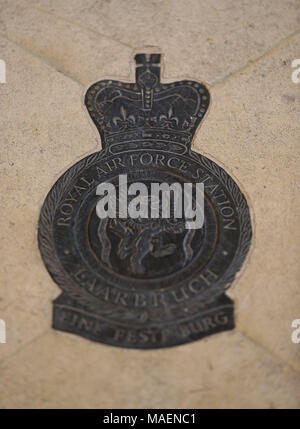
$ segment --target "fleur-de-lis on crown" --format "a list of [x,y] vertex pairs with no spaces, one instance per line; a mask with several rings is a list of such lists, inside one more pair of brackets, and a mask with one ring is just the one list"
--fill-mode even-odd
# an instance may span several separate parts
[[112,119],[112,123],[116,126],[118,126],[118,123],[120,123],[124,126],[121,128],[123,128],[129,125],[135,125],[136,121],[136,119],[134,115],[131,115],[133,114],[127,116],[127,112],[125,107],[123,106],[125,105],[121,105],[120,110],[120,116],[116,116]]
[[160,114],[159,117],[159,121],[160,121],[162,125],[170,125],[171,127],[174,126],[178,126],[179,122],[179,120],[177,116],[173,116],[173,107],[171,104],[168,110],[167,115],[163,114]]

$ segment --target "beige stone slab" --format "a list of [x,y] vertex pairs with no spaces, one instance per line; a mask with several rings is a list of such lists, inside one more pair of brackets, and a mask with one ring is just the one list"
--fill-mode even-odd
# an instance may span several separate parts
[[239,2],[232,0],[187,0],[183,1],[177,0],[132,0],[126,1],[114,0],[108,1],[96,0],[67,0],[63,2],[59,0],[33,0],[32,5],[48,12],[106,35],[115,40],[137,47],[144,45],[155,45],[160,47],[167,56],[166,75],[176,77],[179,71],[185,77],[205,80],[212,83],[237,70],[264,53],[300,27],[300,5],[298,0],[246,0]]
[[15,355],[0,364],[1,376],[1,391],[6,393],[1,398],[0,407],[5,408],[92,408],[176,408],[187,407],[208,408],[212,407],[223,408],[229,407],[236,408],[246,407],[253,408],[280,408],[287,407],[296,408],[300,406],[299,390],[300,386],[300,376],[288,367],[236,332],[227,333],[185,346],[155,351],[141,351],[120,349],[93,343],[64,333],[52,332],[44,336]]
[[7,331],[7,344],[0,344],[0,357],[6,356],[51,327],[51,301],[58,293],[58,289],[54,284],[44,267],[37,248],[37,226],[40,208],[47,193],[59,174],[84,153],[96,147],[96,136],[86,117],[82,105],[83,87],[54,70],[35,57],[0,37],[1,58],[5,59],[7,71],[7,83],[0,86],[1,171],[0,216],[0,241],[1,253],[0,276],[0,317],[6,321]]
[[67,75],[87,86],[104,77],[125,76],[125,79],[129,74],[129,65],[132,54],[132,49],[101,35],[93,30],[83,28],[49,14],[31,8],[25,7],[27,2],[22,2],[20,6],[10,2],[1,10],[0,33],[37,56],[42,58],[58,71]]
[[299,255],[300,251],[299,196],[300,108],[300,84],[294,84],[291,79],[292,68],[290,62],[300,54],[300,36],[297,35],[245,70],[212,89],[212,104],[210,113],[196,139],[196,147],[223,164],[236,178],[248,196],[251,205],[254,224],[254,237],[251,255],[241,277],[230,291],[236,302],[237,327],[248,335],[299,370],[300,370],[300,346],[291,342],[291,322],[300,317],[300,278]]
[[[0,316],[7,322],[7,344],[0,344],[0,375],[2,407],[225,407],[299,407],[300,345],[291,343],[291,321],[300,317],[298,222],[295,214],[299,176],[296,158],[299,154],[299,134],[300,86],[291,82],[291,61],[300,55],[300,35],[291,38],[245,69],[212,88],[213,101],[209,115],[196,139],[195,147],[215,159],[236,178],[249,198],[255,226],[254,242],[250,256],[239,279],[229,292],[236,302],[237,331],[217,335],[193,344],[172,349],[146,352],[115,349],[51,330],[52,299],[60,293],[43,266],[37,247],[36,228],[43,199],[58,176],[85,154],[99,148],[99,141],[83,106],[84,86],[107,75],[127,76],[131,50],[126,44],[158,43],[166,55],[166,74],[176,77],[190,76],[212,82],[221,79],[268,50],[297,28],[296,1],[242,2],[238,9],[230,2],[193,2],[193,13],[178,2],[158,2],[119,2],[119,11],[115,2],[53,2],[32,0],[39,10],[28,7],[21,1],[1,1],[0,31],[16,43],[0,38],[0,56],[7,62],[7,84],[0,86],[1,171],[0,222],[1,265]],[[117,18],[125,7],[133,12],[134,22]],[[201,15],[203,20],[194,33],[192,28]],[[140,23],[143,17],[146,26],[144,31]]]

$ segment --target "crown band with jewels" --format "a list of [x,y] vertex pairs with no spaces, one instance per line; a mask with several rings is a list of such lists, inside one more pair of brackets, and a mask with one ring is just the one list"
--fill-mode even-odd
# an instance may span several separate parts
[[138,149],[140,141],[143,146],[154,141],[163,145],[171,141],[180,146],[190,147],[196,130],[208,109],[210,98],[208,89],[201,83],[185,80],[172,83],[160,83],[160,54],[137,54],[135,58],[136,64],[136,83],[129,83],[112,80],[103,80],[95,83],[87,91],[85,101],[88,110],[101,136],[103,147],[122,145],[127,142],[135,142]]

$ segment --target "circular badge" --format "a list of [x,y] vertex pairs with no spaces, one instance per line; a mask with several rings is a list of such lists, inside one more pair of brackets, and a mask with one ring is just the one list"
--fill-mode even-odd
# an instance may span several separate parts
[[[183,154],[160,151],[148,144],[144,149],[124,151],[113,155],[106,151],[92,154],[69,169],[56,183],[47,197],[41,212],[39,227],[39,243],[42,256],[51,275],[65,293],[66,302],[57,303],[57,322],[83,335],[109,344],[141,348],[170,346],[200,338],[206,334],[233,327],[232,301],[224,294],[240,268],[250,245],[251,233],[249,210],[245,198],[232,178],[220,167],[202,155],[194,152]],[[118,196],[119,177],[127,177],[128,185],[138,182],[145,184],[149,190],[151,183],[183,184],[204,183],[204,221],[202,227],[197,229],[186,229],[185,218],[122,218],[118,217],[101,219],[97,216],[96,209],[98,200],[97,188],[102,182],[114,184]],[[75,301],[81,309],[72,309]]]

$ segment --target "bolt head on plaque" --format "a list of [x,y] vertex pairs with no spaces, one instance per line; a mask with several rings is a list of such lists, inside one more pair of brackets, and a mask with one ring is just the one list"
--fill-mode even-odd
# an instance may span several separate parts
[[[211,334],[234,328],[234,303],[225,293],[243,264],[250,246],[252,233],[249,209],[244,195],[230,175],[213,161],[191,149],[194,134],[204,118],[210,103],[210,94],[206,85],[191,80],[163,83],[160,78],[161,54],[142,54],[135,55],[136,69],[136,82],[122,82],[115,80],[101,80],[90,87],[85,96],[86,107],[101,137],[102,149],[86,157],[67,170],[57,181],[48,194],[41,210],[38,232],[39,248],[46,267],[53,279],[64,292],[54,301],[53,325],[55,329],[77,334],[92,340],[120,347],[147,349],[173,346],[197,340]],[[99,186],[105,184],[120,189],[120,177],[126,177],[128,187],[138,181],[149,191],[153,183],[158,184],[204,184],[203,221],[201,228],[187,228],[184,217],[157,217],[121,216],[117,209],[115,216],[99,217],[97,207],[99,200]],[[121,197],[117,191],[117,206]]]

